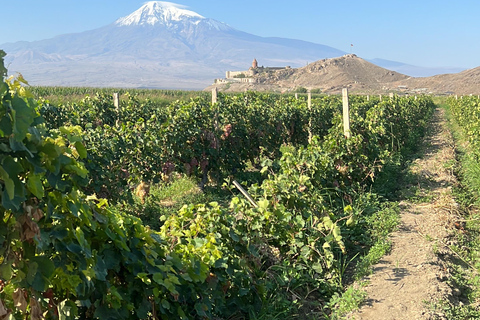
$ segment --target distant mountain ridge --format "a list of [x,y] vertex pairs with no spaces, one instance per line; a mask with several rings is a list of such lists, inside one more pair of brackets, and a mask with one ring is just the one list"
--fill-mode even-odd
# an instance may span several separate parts
[[387,60],[383,59],[376,58],[374,59],[367,59],[367,61],[387,69],[391,70],[414,77],[428,77],[436,75],[443,74],[457,73],[465,70],[465,68],[453,67],[422,67],[416,66],[394,61]]
[[342,56],[346,52],[327,46],[299,40],[271,37],[265,38],[237,30],[222,22],[207,18],[180,5],[161,1],[150,1],[134,12],[104,27],[79,33],[61,35],[41,41],[8,43],[0,45],[0,49],[7,51],[6,62],[10,72],[20,72],[33,85],[117,87],[140,87],[186,89],[202,89],[211,84],[215,78],[222,78],[227,70],[242,70],[249,67],[254,57],[265,66],[290,66],[295,69],[313,61]]

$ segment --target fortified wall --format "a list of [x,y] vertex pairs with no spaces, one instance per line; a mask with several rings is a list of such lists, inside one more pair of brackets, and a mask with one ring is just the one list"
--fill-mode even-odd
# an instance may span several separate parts
[[259,67],[256,59],[254,59],[251,66],[248,70],[240,71],[226,71],[226,75],[224,79],[215,79],[215,83],[229,83],[233,82],[248,83],[254,83],[256,79],[252,77],[259,73],[270,71],[274,71],[287,69],[291,68],[289,66],[285,67]]
[[250,70],[242,71],[226,71],[226,79],[236,78],[241,77],[251,77],[255,74],[252,69],[248,69]]

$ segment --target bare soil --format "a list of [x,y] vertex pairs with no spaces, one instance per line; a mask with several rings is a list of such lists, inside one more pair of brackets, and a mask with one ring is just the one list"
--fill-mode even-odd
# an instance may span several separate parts
[[364,305],[357,311],[348,315],[347,319],[380,319],[384,320],[395,319],[447,319],[444,315],[433,310],[430,306],[437,301],[454,299],[460,295],[457,289],[452,289],[447,283],[449,273],[446,262],[453,254],[447,245],[459,223],[458,206],[452,194],[452,188],[457,182],[451,169],[455,159],[455,152],[452,138],[444,119],[443,110],[437,109],[430,130],[423,142],[423,155],[413,163],[409,173],[415,177],[408,180],[414,182],[406,186],[404,192],[409,200],[405,200],[400,203],[402,209],[400,227],[391,237],[393,245],[390,254],[384,257],[374,268],[373,274],[366,278],[368,285],[364,288],[368,295]]

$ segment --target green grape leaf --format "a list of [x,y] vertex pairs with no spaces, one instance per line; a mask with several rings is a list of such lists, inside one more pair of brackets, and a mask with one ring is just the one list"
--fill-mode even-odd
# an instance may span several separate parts
[[105,264],[104,261],[100,255],[98,257],[97,255],[97,260],[95,265],[94,268],[96,276],[97,279],[103,281],[107,280],[106,279],[107,273],[107,269]]
[[34,195],[39,199],[44,197],[44,190],[41,178],[39,175],[33,174],[29,174],[27,178],[27,189]]
[[12,264],[7,262],[6,264],[4,261],[4,263],[0,265],[0,274],[2,275],[2,279],[8,281],[10,280],[13,274],[12,268]]
[[[24,184],[20,181],[18,176],[23,170],[22,164],[16,162],[12,157],[8,156],[3,159],[1,168],[0,173],[0,178],[4,179],[5,185],[5,189],[2,196],[2,205],[7,209],[13,210],[17,209],[17,211],[24,200],[25,202],[25,188]],[[12,181],[13,183],[13,189],[12,186]]]
[[14,137],[16,141],[22,141],[26,137],[29,128],[36,116],[35,109],[29,107],[27,103],[21,98],[15,95],[12,100],[12,115],[14,120],[13,123],[13,131]]
[[28,272],[26,277],[27,283],[32,284],[35,279],[35,275],[37,274],[38,268],[38,263],[34,261],[32,261],[28,266]]
[[83,159],[87,157],[87,151],[85,147],[82,142],[78,141],[74,143],[74,145],[80,157],[81,158]]
[[49,278],[54,274],[55,268],[53,261],[48,257],[46,256],[36,256],[30,259],[33,261],[37,263],[39,267],[39,273],[40,273],[47,278]]
[[9,199],[12,201],[15,195],[15,185],[13,181],[8,174],[3,168],[4,167],[0,167],[0,177],[4,182],[6,191]]

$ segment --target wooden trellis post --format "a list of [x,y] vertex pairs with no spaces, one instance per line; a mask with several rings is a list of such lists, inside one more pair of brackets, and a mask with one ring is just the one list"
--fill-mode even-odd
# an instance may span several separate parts
[[113,93],[113,102],[116,112],[120,111],[119,110],[119,93]]
[[311,129],[312,123],[312,95],[310,90],[308,90],[307,103],[308,109],[310,114],[309,119],[308,136],[308,142],[311,143],[312,137],[312,133]]
[[218,103],[217,102],[218,91],[217,87],[214,87],[212,90],[212,104]]
[[[215,86],[212,90],[212,108],[217,102],[218,94],[218,90]],[[219,114],[218,108],[218,104],[215,111],[214,126],[214,127],[216,133],[219,129],[218,112]]]
[[350,127],[349,108],[348,93],[348,89],[343,87],[342,91],[343,111],[344,134],[346,138],[350,138],[351,136]]
[[254,200],[242,186],[235,180],[234,179],[233,183],[236,188],[243,194],[252,205],[254,207],[258,207],[257,203]]

